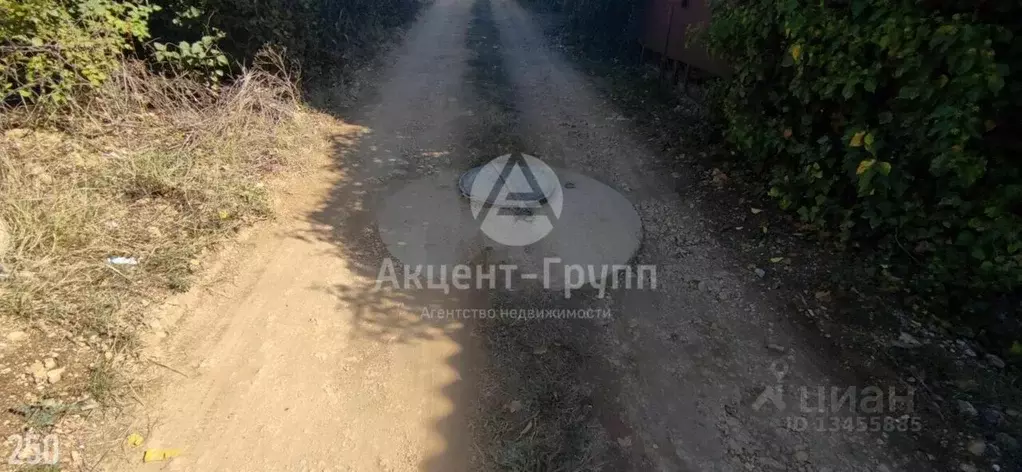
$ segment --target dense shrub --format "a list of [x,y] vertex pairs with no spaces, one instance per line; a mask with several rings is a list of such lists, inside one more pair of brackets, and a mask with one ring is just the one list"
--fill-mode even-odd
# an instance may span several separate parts
[[186,74],[213,84],[239,64],[247,63],[268,44],[283,48],[291,59],[307,66],[342,68],[363,60],[374,52],[374,46],[394,27],[411,19],[423,0],[175,0],[151,2],[147,0],[0,0],[0,105],[8,106],[29,103],[63,104],[79,92],[93,90],[104,82],[120,66],[125,53],[143,58],[156,68]]
[[917,288],[945,294],[947,288],[979,294],[1014,292],[1022,281],[1022,167],[1018,161],[1022,83],[1022,48],[1018,39],[1022,6],[1013,0],[998,0],[963,4],[904,0],[853,0],[846,2],[787,0],[726,0],[714,3],[713,19],[707,38],[714,51],[730,63],[735,74],[721,83],[719,107],[726,119],[726,137],[750,166],[761,170],[770,183],[770,194],[805,220],[836,231],[844,239],[874,246],[920,270],[905,270]]
[[373,52],[377,43],[394,27],[409,21],[417,12],[423,0],[173,0],[168,8],[154,16],[153,35],[157,38],[164,37],[194,43],[211,34],[222,35],[220,46],[233,58],[243,60],[251,57],[268,43],[285,49],[291,59],[300,62],[305,68],[344,66],[362,59]]
[[55,103],[65,103],[78,87],[95,87],[104,82],[119,65],[121,54],[132,47],[132,40],[146,40],[149,36],[148,17],[157,8],[141,3],[134,3],[115,0],[96,0],[77,2],[64,2],[56,0],[0,0],[0,103],[34,101],[38,100]]

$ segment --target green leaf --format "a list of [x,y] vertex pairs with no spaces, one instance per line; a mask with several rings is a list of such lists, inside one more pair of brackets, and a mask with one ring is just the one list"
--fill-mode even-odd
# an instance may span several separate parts
[[850,99],[854,95],[855,91],[855,82],[849,82],[845,84],[845,85],[842,91],[842,96],[846,99]]
[[898,97],[906,99],[916,99],[919,95],[919,88],[912,86],[905,86],[900,89]]
[[999,92],[1004,86],[1004,81],[1001,75],[993,74],[988,77],[987,82],[989,90],[994,93]]

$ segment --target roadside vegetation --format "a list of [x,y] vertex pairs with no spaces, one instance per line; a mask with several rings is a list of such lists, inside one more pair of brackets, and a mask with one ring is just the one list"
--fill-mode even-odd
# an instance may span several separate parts
[[[870,0],[816,3],[788,0],[738,2],[712,1],[713,21],[699,28],[691,43],[706,47],[730,65],[732,75],[712,81],[707,108],[713,112],[736,167],[760,178],[758,191],[812,230],[848,251],[868,258],[879,287],[908,296],[907,305],[922,306],[945,318],[971,319],[1020,315],[1022,280],[1022,175],[1017,161],[1022,105],[1022,28],[1014,19],[1022,12],[1016,2],[894,2]],[[560,35],[584,51],[634,61],[644,2],[636,0],[604,0],[595,2],[530,0],[534,4],[561,13]],[[997,339],[1000,348],[1012,350],[1012,340]]]
[[1022,46],[1018,2],[890,2],[710,1],[714,21],[699,28],[690,44],[708,48],[729,64],[733,74],[714,78],[695,73],[682,93],[657,70],[661,57],[647,51],[645,63],[638,61],[643,0],[561,1],[527,0],[547,16],[549,30],[600,83],[606,94],[676,169],[679,193],[704,204],[721,242],[732,248],[778,300],[820,355],[845,361],[844,371],[862,385],[913,383],[917,409],[928,426],[909,443],[952,470],[976,470],[976,462],[1003,467],[1022,463],[1018,366],[1022,358],[1020,218],[1019,131],[1022,84]]
[[0,417],[0,435],[52,429],[67,414],[89,414],[100,406],[140,400],[135,389],[144,387],[123,374],[136,354],[140,332],[166,335],[146,314],[169,294],[185,290],[211,257],[209,250],[249,223],[272,216],[267,178],[298,166],[322,119],[304,106],[302,83],[313,79],[333,86],[371,59],[397,27],[414,18],[420,0],[271,1],[229,0],[0,0],[0,350]]
[[268,210],[260,176],[285,167],[299,135],[302,105],[298,73],[340,75],[370,58],[393,28],[411,19],[418,9],[418,0],[314,2],[225,0],[119,1],[0,0],[0,182],[0,314],[31,320],[41,319],[111,334],[120,333],[147,295],[164,290],[185,290],[204,248],[250,221],[265,217]]

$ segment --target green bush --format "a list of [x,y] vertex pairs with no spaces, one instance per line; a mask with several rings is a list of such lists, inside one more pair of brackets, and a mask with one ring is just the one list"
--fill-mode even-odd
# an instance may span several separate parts
[[287,50],[289,58],[312,68],[343,68],[371,57],[380,41],[395,27],[409,21],[417,12],[423,0],[155,0],[160,6],[145,0],[0,0],[0,108],[32,103],[60,106],[103,83],[121,63],[126,53],[142,58],[155,68],[183,74],[213,85],[230,71],[230,65],[249,62],[268,44]]
[[903,259],[906,266],[925,269],[903,271],[917,288],[940,293],[1001,293],[1016,290],[1022,281],[1022,183],[1018,153],[1019,110],[1022,103],[1022,50],[1017,39],[1022,6],[1012,0],[986,2],[981,10],[949,3],[881,0],[853,0],[844,3],[791,0],[754,0],[715,2],[707,40],[713,50],[731,64],[734,74],[720,83],[718,108],[726,119],[726,137],[747,162],[770,180],[769,194],[806,221],[837,231],[844,240],[880,248],[882,254]]
[[133,47],[133,41],[146,40],[149,36],[147,17],[158,8],[147,4],[113,0],[85,0],[74,2],[54,0],[0,0],[0,104],[35,102],[58,104],[66,102],[78,88],[94,87],[106,80],[114,69],[120,66],[121,53]]
[[208,30],[223,34],[223,40],[216,44],[232,58],[241,62],[249,60],[268,43],[287,50],[289,58],[300,63],[306,69],[344,67],[371,56],[379,43],[393,28],[413,19],[423,0],[171,0],[164,11],[154,16],[152,28],[154,37],[161,41],[173,42],[182,41],[194,44],[209,35]]

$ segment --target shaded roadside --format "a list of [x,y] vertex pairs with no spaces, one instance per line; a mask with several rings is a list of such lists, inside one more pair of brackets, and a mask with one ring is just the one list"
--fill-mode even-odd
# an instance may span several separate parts
[[[761,194],[761,178],[721,148],[704,102],[685,98],[659,80],[655,64],[636,65],[638,50],[622,62],[593,58],[574,46],[552,40],[591,79],[592,84],[626,117],[629,130],[658,151],[658,172],[673,176],[673,192],[707,210],[708,232],[735,256],[737,264],[746,270],[762,269],[765,276],[759,283],[777,299],[801,337],[809,340],[817,356],[840,360],[838,369],[859,385],[882,385],[914,390],[914,410],[923,425],[920,431],[889,437],[896,450],[918,458],[921,469],[982,467],[984,463],[1007,470],[1019,467],[1019,390],[1014,387],[1017,369],[988,348],[990,338],[1018,329],[1007,308],[997,307],[988,318],[966,326],[928,312],[897,288],[897,280],[889,280],[885,268],[868,262],[869,248],[842,249],[834,244],[834,238],[803,225],[774,208],[777,203]],[[544,26],[556,26],[556,17],[543,18]],[[689,93],[701,97],[702,81]]]
[[[606,410],[598,412],[603,424],[625,423],[631,430],[612,438],[630,457],[635,468],[644,463],[663,470],[721,470],[804,467],[852,470],[917,466],[918,456],[910,459],[887,449],[889,444],[905,437],[896,431],[800,431],[783,427],[787,417],[805,415],[804,411],[755,410],[752,405],[766,387],[784,383],[793,392],[800,388],[864,388],[875,380],[843,369],[842,362],[814,350],[815,337],[806,337],[790,317],[786,300],[762,284],[759,272],[744,266],[740,256],[719,241],[709,216],[715,209],[674,191],[676,187],[699,179],[689,168],[665,169],[660,160],[661,150],[641,139],[625,114],[594,88],[590,80],[550,47],[535,20],[514,1],[494,2],[507,62],[517,64],[510,72],[512,85],[519,94],[523,130],[536,154],[603,180],[630,198],[642,217],[645,235],[636,263],[657,264],[659,289],[655,293],[627,292],[611,293],[609,304],[617,318],[605,328],[572,333],[589,337],[577,343],[589,347],[590,360],[611,382],[596,386],[609,401]],[[810,420],[832,421],[834,417],[856,416],[855,411],[829,411]],[[880,383],[881,389],[897,388],[904,395],[907,386],[901,383]],[[774,375],[779,362],[786,367],[781,379]]]

